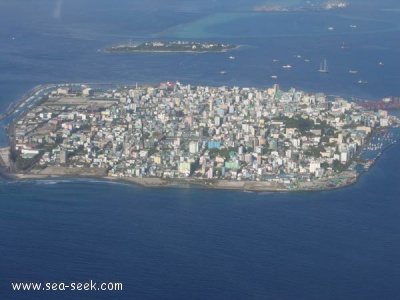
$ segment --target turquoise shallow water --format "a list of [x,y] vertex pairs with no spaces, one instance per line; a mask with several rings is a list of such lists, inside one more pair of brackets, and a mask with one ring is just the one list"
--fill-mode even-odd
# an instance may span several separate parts
[[[371,171],[363,175],[356,185],[336,191],[292,194],[230,192],[199,189],[147,189],[121,184],[77,180],[14,182],[0,181],[0,299],[313,299],[395,299],[399,297],[400,262],[398,257],[399,241],[399,145],[395,145],[382,155]],[[303,14],[255,15],[244,11],[248,4],[238,1],[235,10],[224,9],[224,2],[173,1],[168,4],[121,1],[119,6],[91,1],[63,1],[59,17],[54,18],[54,1],[44,0],[40,5],[26,0],[23,6],[17,3],[0,3],[0,70],[0,110],[35,86],[53,82],[78,82],[155,83],[167,80],[178,80],[184,83],[208,85],[231,85],[269,87],[274,83],[270,76],[276,75],[282,88],[296,87],[307,91],[374,99],[399,94],[399,32],[397,28],[397,11],[381,11],[380,8],[397,8],[395,1],[354,1],[348,11],[323,14],[307,13]],[[97,50],[115,43],[177,37],[172,34],[186,33],[193,40],[221,41],[248,46],[233,53],[235,60],[228,59],[231,54],[205,54],[201,55],[169,54],[105,55]],[[107,280],[122,281],[125,290],[121,293],[11,292],[10,280],[57,281],[83,281],[90,278],[98,281]],[[324,57],[328,62],[331,73],[324,77],[316,71]],[[357,23],[357,32],[349,32],[351,23]],[[348,73],[349,68],[358,70],[357,78]],[[288,73],[282,67],[285,63],[294,66]],[[368,81],[367,85],[356,84],[361,79]],[[334,27],[333,32],[324,31],[329,25]],[[344,42],[348,50],[340,49]],[[379,61],[384,61],[384,67],[379,67]],[[225,15],[235,16],[230,21]],[[220,70],[228,71],[223,77]]]

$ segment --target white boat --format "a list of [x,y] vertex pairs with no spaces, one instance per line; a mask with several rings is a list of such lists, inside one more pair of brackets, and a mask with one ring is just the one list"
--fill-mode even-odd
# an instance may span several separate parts
[[277,79],[279,77],[275,75],[272,75],[271,78],[273,79]]
[[379,66],[383,66],[385,64],[382,62],[383,61],[379,62]]
[[332,27],[328,27],[328,30],[333,31],[335,29]]
[[359,80],[358,83],[361,84],[367,84],[368,82],[367,81]]
[[273,59],[273,62],[279,62],[279,59]]
[[226,74],[226,71],[222,70],[218,73],[222,75]]
[[327,62],[325,58],[324,61],[324,62],[320,64],[320,69],[318,71],[321,73],[326,73],[330,72],[328,70]]
[[287,69],[289,69],[293,67],[290,65],[285,65],[283,66],[282,67],[282,68]]
[[351,28],[357,28],[357,26],[355,25],[350,25]]
[[356,70],[349,70],[349,73],[354,74],[358,73],[358,71]]
[[229,59],[234,60],[236,58],[233,56],[229,56]]

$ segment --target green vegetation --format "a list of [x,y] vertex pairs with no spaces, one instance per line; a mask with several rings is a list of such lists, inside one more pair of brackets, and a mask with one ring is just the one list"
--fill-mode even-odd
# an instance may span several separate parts
[[334,160],[332,166],[333,170],[336,172],[340,172],[344,170],[344,165],[338,160]]
[[26,171],[37,163],[38,163],[43,154],[43,151],[32,158],[26,159],[25,160],[22,156],[18,156],[16,160],[16,166],[18,170]]
[[305,155],[318,158],[322,156],[321,155],[320,152],[324,152],[325,150],[325,148],[320,144],[319,143],[318,147],[312,147],[314,146],[308,147],[310,148],[305,151]]
[[209,155],[211,159],[215,159],[217,156],[221,156],[222,157],[226,160],[229,160],[231,156],[230,155],[231,152],[237,153],[238,149],[238,147],[230,147],[228,148],[224,148],[218,149],[214,148],[209,150]]
[[149,149],[148,152],[148,156],[151,156],[157,153],[158,152],[156,148],[154,147],[153,147]]
[[315,122],[309,119],[305,119],[300,117],[295,118],[291,118],[283,116],[280,117],[276,118],[275,117],[274,121],[282,121],[286,124],[286,128],[295,128],[299,130],[303,135],[310,130],[313,129],[314,123]]
[[13,148],[11,148],[10,151],[10,159],[12,162],[16,162],[18,157],[20,156],[21,152],[17,150],[16,150]]

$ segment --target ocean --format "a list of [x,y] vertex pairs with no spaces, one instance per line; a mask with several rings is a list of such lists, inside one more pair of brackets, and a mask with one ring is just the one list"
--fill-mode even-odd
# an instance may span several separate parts
[[[234,191],[214,191],[196,187],[159,189],[149,189],[130,185],[92,180],[70,179],[17,182],[0,180],[0,299],[398,299],[400,295],[400,246],[399,157],[400,145],[396,144],[383,153],[371,170],[362,176],[356,185],[337,190],[307,193],[258,193]],[[351,1],[348,9],[323,12],[252,13],[251,8],[259,3],[255,1],[182,1],[178,0],[142,2],[123,0],[116,2],[88,0],[30,1],[0,1],[0,111],[4,111],[11,103],[39,84],[67,82],[107,82],[123,84],[138,84],[177,80],[184,84],[217,86],[224,85],[251,86],[266,88],[277,82],[283,90],[292,87],[302,90],[377,101],[388,96],[400,96],[399,77],[400,5],[395,1]],[[178,40],[217,41],[242,45],[241,49],[231,53],[181,54],[142,53],[121,55],[105,54],[99,49],[131,41],[135,43],[151,40]],[[97,282],[123,282],[123,291],[104,292],[74,291],[12,291],[11,282],[86,282],[92,279]],[[321,74],[316,71],[326,58],[330,74]],[[0,144],[6,143],[5,132],[0,132]],[[305,1],[300,1],[282,1],[294,6]],[[281,67],[288,64],[293,67],[289,71]],[[348,70],[357,70],[358,74],[350,74]]]

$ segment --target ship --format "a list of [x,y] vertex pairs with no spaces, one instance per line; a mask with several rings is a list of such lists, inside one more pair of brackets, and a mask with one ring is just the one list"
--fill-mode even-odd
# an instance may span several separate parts
[[229,59],[234,60],[236,58],[233,56],[229,56]]
[[287,69],[289,69],[293,67],[290,65],[285,65],[283,66],[282,67],[282,68]]
[[359,72],[356,70],[349,70],[350,75],[351,74],[355,74]]
[[324,62],[320,64],[320,69],[318,71],[321,73],[328,73],[328,68],[327,63],[325,58],[324,61]]

